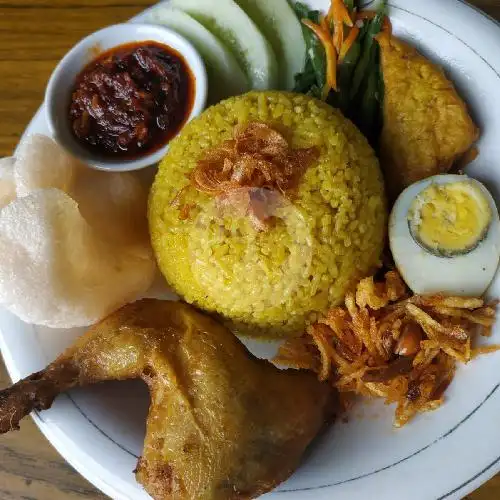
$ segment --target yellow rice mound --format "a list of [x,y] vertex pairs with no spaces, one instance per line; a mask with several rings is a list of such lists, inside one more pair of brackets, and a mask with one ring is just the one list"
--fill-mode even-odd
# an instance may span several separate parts
[[[243,96],[232,98],[210,108],[185,127],[181,135],[171,142],[170,151],[161,164],[150,195],[149,219],[152,242],[161,271],[175,291],[188,302],[222,316],[240,333],[269,338],[301,334],[305,325],[332,306],[342,304],[346,291],[377,266],[383,248],[387,215],[382,176],[375,154],[361,133],[337,111],[318,100],[302,95],[280,92],[253,92]],[[246,217],[220,215],[213,198],[192,188],[182,191],[180,196],[183,206],[190,206],[188,220],[182,220],[176,197],[189,182],[188,177],[206,151],[231,138],[236,124],[262,121],[283,133],[293,148],[318,147],[320,154],[318,161],[305,172],[295,196],[286,198],[271,229],[258,232]]]

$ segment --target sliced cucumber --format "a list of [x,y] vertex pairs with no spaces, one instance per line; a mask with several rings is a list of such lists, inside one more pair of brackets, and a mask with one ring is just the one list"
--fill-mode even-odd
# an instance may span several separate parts
[[250,80],[252,88],[261,90],[277,88],[277,63],[273,50],[255,24],[233,0],[171,0],[170,5],[183,11],[195,18],[223,42],[233,53],[245,71]]
[[209,81],[208,95],[209,103],[214,104],[225,98],[245,93],[249,88],[249,81],[233,55],[226,46],[200,23],[183,11],[162,4],[148,12],[146,22],[163,25],[177,32],[191,42],[204,59]]
[[301,24],[287,0],[234,0],[243,9],[259,28],[270,43],[275,53],[278,63],[280,87],[291,91],[295,84],[295,75],[301,72],[305,61],[306,49]]

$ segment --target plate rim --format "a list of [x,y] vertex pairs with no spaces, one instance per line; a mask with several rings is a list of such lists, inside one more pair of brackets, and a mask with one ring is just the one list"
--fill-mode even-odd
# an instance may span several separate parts
[[[65,452],[67,448],[63,441],[58,437],[51,424],[47,422],[36,412],[31,416],[43,434],[69,464],[97,488],[112,498],[131,498],[118,493],[117,489],[93,472],[81,461],[76,460],[69,450]],[[458,485],[455,489],[439,497],[439,500],[443,500],[451,498],[460,498],[464,495],[469,493],[488,480],[500,471],[500,449],[498,458],[485,467],[481,469],[472,477]],[[465,8],[471,10],[474,15],[482,17],[489,24],[493,24],[500,34],[500,23],[496,20],[475,6],[469,4],[463,0],[445,0],[449,5],[460,4]],[[5,354],[8,350],[4,342],[2,333],[0,330],[0,347],[9,375],[14,379],[16,372],[14,360],[8,360]],[[21,140],[28,134],[34,122],[41,119],[45,109],[45,103],[43,103],[24,131]],[[498,384],[490,395],[487,399],[497,402],[500,409],[500,395],[498,389],[500,384]],[[156,7],[152,5],[127,22],[134,22],[143,19],[149,11]],[[299,490],[273,491],[272,495],[292,494],[308,491],[302,489]],[[314,487],[309,490],[313,492],[333,490],[334,485],[326,485],[322,487]],[[500,78],[499,71],[483,58],[475,48],[469,47],[495,71]],[[401,9],[399,5],[389,2],[389,6]],[[399,0],[402,4],[406,3],[411,4],[411,0]],[[470,46],[454,34],[450,33],[464,44]]]

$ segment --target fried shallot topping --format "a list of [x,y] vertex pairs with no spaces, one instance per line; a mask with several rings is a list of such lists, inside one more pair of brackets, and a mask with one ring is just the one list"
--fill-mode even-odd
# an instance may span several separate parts
[[243,188],[264,188],[272,190],[277,190],[283,194],[288,193],[296,188],[306,170],[319,157],[319,150],[315,147],[298,149],[292,149],[283,135],[265,123],[257,122],[252,122],[247,124],[234,126],[233,139],[225,141],[220,147],[208,151],[191,174],[191,184],[199,191],[215,197],[227,195],[236,190]]

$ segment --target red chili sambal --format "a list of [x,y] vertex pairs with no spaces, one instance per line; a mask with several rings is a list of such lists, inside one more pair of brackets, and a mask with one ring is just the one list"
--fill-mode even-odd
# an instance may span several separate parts
[[163,146],[178,133],[190,115],[194,101],[195,85],[193,74],[182,56],[169,46],[149,41],[123,45],[105,52],[85,67],[76,80],[69,110],[69,117],[74,135],[88,148],[102,155],[132,159],[155,151]]

